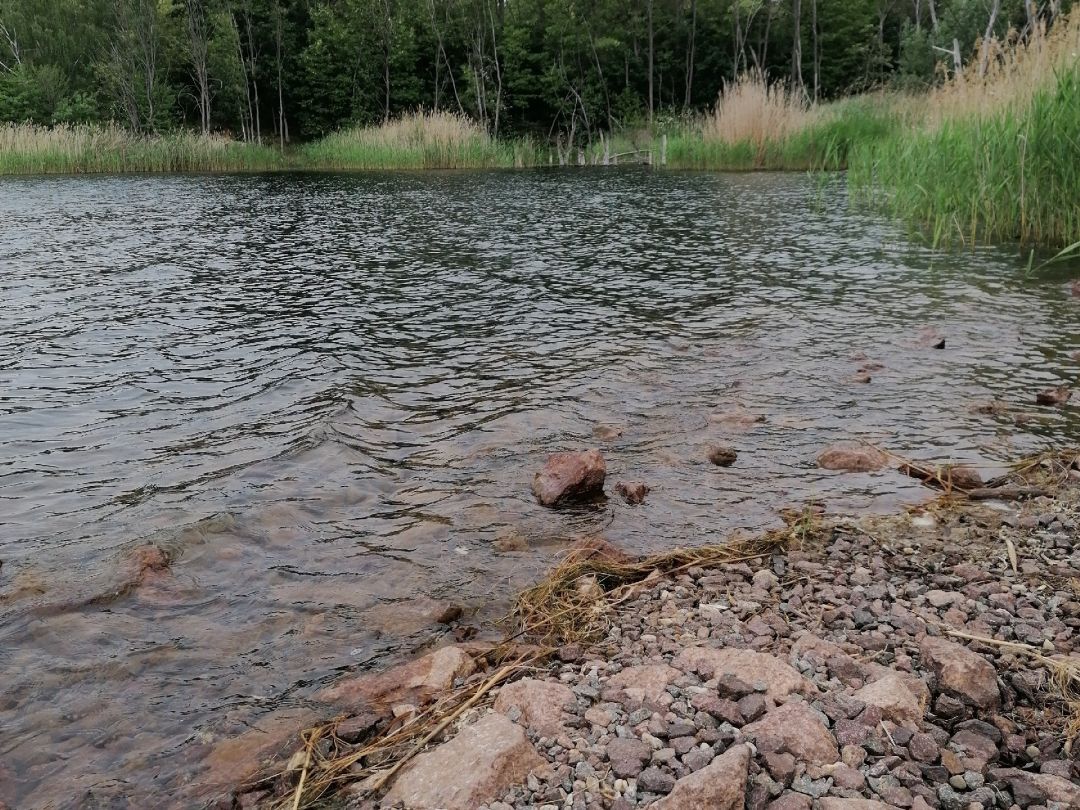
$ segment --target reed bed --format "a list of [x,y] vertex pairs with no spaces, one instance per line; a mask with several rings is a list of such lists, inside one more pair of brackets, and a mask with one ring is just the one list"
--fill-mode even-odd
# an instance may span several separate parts
[[808,105],[784,84],[770,84],[759,74],[750,74],[726,85],[714,110],[691,127],[671,137],[668,150],[668,163],[671,167],[736,171],[755,170],[836,170],[845,168],[851,148],[856,144],[873,141],[886,135],[902,123],[901,107],[893,96],[882,94],[868,95],[819,106]]
[[854,187],[879,206],[926,228],[934,244],[1019,240],[1023,244],[1062,246],[1080,241],[1080,106],[1080,13],[1075,13],[1046,36],[1038,35],[1025,43],[991,43],[991,68],[982,74],[977,63],[923,100],[921,122],[856,148],[852,158],[850,178]]
[[425,169],[500,168],[522,167],[537,164],[537,154],[532,144],[524,140],[504,141],[493,139],[483,126],[463,115],[447,112],[428,112],[418,111],[376,126],[358,127],[337,132],[302,148],[300,153],[305,163],[312,167],[331,169]]
[[273,149],[237,142],[221,137],[182,132],[158,136],[141,136],[116,125],[62,125],[48,127],[32,124],[9,124],[0,127],[0,175],[70,173],[256,171],[283,168],[283,157]]

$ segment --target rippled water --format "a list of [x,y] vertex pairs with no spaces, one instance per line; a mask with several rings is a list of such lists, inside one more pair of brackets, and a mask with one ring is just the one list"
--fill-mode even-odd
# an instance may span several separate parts
[[[0,798],[18,807],[141,806],[155,794],[188,806],[212,741],[261,722],[269,711],[297,705],[342,669],[369,666],[428,637],[422,599],[450,598],[477,609],[477,623],[497,617],[507,595],[545,568],[574,533],[598,532],[636,551],[716,540],[735,528],[771,525],[779,507],[816,497],[844,509],[888,509],[926,494],[899,474],[841,475],[818,471],[812,459],[831,440],[862,437],[910,455],[995,463],[1049,443],[1080,439],[1076,410],[1044,412],[1034,421],[976,414],[971,406],[993,397],[1026,404],[1035,389],[1076,379],[1080,305],[1063,291],[1066,268],[1025,278],[1022,258],[1004,249],[936,257],[882,220],[851,211],[840,182],[822,185],[803,176],[656,173],[631,171],[23,179],[0,181],[0,715]],[[547,452],[596,444],[605,447],[611,480],[640,478],[654,487],[645,504],[551,513],[532,502],[528,484]],[[133,579],[132,551],[151,542],[174,558],[170,569]],[[703,450],[717,440],[737,446],[740,462],[726,471],[709,466]],[[739,407],[768,419],[750,429],[735,428],[717,415]],[[529,540],[529,552],[499,553],[493,541],[512,530]],[[868,386],[850,380],[865,359],[885,364]],[[924,327],[947,336],[945,352],[919,346]],[[622,428],[622,438],[603,442],[592,434],[600,423]]]

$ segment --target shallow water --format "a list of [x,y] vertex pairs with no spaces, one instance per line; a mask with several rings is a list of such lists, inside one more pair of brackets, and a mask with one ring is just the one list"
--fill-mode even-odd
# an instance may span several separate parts
[[[988,249],[938,257],[880,218],[852,211],[840,181],[821,184],[801,175],[718,175],[621,170],[438,174],[55,178],[0,180],[0,729],[0,798],[17,807],[143,806],[151,795],[190,807],[211,744],[306,698],[343,669],[368,667],[420,644],[433,631],[416,600],[449,598],[476,609],[477,624],[498,616],[507,596],[546,567],[573,534],[599,532],[635,552],[719,540],[735,529],[773,525],[779,508],[814,497],[837,509],[890,510],[928,495],[899,474],[842,475],[815,469],[816,452],[835,439],[865,438],[907,455],[995,464],[1046,445],[1080,440],[1078,412],[1029,408],[1034,390],[1076,379],[1080,304],[1063,290],[1068,267],[1026,278],[1016,250]],[[531,476],[551,450],[603,446],[611,480],[645,480],[654,490],[640,508],[612,499],[598,508],[556,512],[540,509],[528,494]],[[152,542],[170,553],[171,568],[133,580],[132,550]],[[1020,405],[1034,420],[977,414],[972,406],[995,396]],[[703,460],[710,442],[731,443],[741,452],[737,466],[722,471]],[[493,541],[512,530],[529,540],[529,552],[498,553]],[[743,428],[721,418],[736,407],[767,419]],[[851,380],[866,359],[885,364],[867,386]],[[919,346],[924,328],[946,336],[944,352]],[[604,442],[592,434],[601,423],[623,429],[621,438]]]

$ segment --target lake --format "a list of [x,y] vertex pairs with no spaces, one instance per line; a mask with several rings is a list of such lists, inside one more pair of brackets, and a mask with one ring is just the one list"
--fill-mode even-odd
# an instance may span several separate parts
[[[432,638],[431,612],[447,601],[466,606],[468,621],[490,634],[513,593],[540,575],[576,535],[600,534],[635,553],[720,540],[732,532],[776,525],[780,508],[817,499],[834,510],[889,511],[927,499],[929,491],[896,473],[840,474],[817,469],[813,459],[831,441],[868,440],[905,456],[974,462],[988,469],[1046,446],[1080,441],[1077,409],[1035,409],[1035,390],[1076,380],[1080,302],[1066,293],[1066,266],[1030,274],[1015,247],[935,253],[894,224],[852,205],[841,177],[770,174],[731,175],[620,169],[408,174],[72,177],[0,179],[0,728],[0,799],[20,808],[145,805],[151,796],[190,806],[205,755],[215,742],[306,703],[311,694],[341,672],[385,664]],[[653,490],[638,508],[618,500],[575,510],[542,510],[528,488],[548,452],[592,446],[604,450],[610,480],[645,480]],[[704,457],[712,443],[731,444],[740,452],[733,468],[714,468]],[[161,548],[171,564],[139,567],[140,549]],[[980,413],[976,406],[998,397],[1020,412]],[[881,363],[868,384],[853,379],[866,363]]]

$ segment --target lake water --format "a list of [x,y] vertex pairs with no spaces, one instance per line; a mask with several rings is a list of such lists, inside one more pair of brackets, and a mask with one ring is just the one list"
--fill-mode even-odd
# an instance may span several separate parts
[[[1033,391],[1077,378],[1080,304],[1064,288],[1069,266],[1025,277],[1025,258],[1005,248],[936,255],[881,218],[852,210],[841,178],[549,169],[509,173],[35,178],[0,180],[0,798],[15,807],[144,807],[151,796],[189,806],[208,746],[306,698],[341,671],[379,665],[431,637],[426,600],[450,599],[476,611],[477,626],[501,616],[508,596],[546,569],[574,534],[599,533],[635,552],[706,542],[777,523],[777,509],[814,498],[838,510],[889,510],[927,498],[927,491],[896,473],[845,476],[816,469],[815,454],[836,439],[865,439],[910,456],[971,461],[988,467],[1051,444],[1080,440],[1078,411],[1034,409]],[[602,446],[610,480],[646,480],[654,490],[639,508],[614,499],[596,508],[553,512],[534,504],[530,479],[549,451]],[[132,553],[151,543],[166,551],[172,565],[133,580]],[[730,470],[712,467],[703,456],[712,442],[734,444],[741,456]],[[997,396],[1035,418],[977,414],[973,406]],[[500,553],[495,542],[514,531],[530,550]],[[868,360],[884,364],[868,385],[851,380]],[[732,409],[767,419],[747,428],[724,418]],[[622,429],[620,439],[595,438],[598,424]],[[947,338],[944,352],[923,346],[932,331]]]

